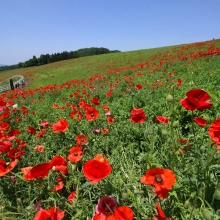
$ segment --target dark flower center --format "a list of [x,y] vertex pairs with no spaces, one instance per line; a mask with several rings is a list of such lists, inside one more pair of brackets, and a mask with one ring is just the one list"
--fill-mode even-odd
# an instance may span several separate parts
[[74,156],[78,156],[78,153],[76,152],[74,152]]
[[163,184],[164,182],[161,176],[162,175],[155,175],[155,176],[154,180],[158,183]]

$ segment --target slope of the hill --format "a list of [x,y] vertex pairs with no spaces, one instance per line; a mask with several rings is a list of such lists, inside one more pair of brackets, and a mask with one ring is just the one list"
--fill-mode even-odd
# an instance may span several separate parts
[[0,77],[0,81],[3,81],[15,75],[23,75],[25,78],[27,86],[26,88],[37,88],[52,84],[56,84],[60,85],[70,80],[77,79],[83,79],[99,74],[104,75],[113,70],[117,68],[129,70],[129,69],[133,70],[135,65],[140,65],[151,60],[151,61],[155,59],[159,56],[168,58],[170,53],[175,54],[180,60],[183,55],[185,50],[189,51],[190,50],[194,53],[205,50],[204,49],[205,44],[212,42],[217,48],[220,44],[220,40],[218,38],[217,40],[183,45],[179,45],[157,48],[148,49],[133,51],[126,52],[105,54],[72,59],[34,67],[23,68],[12,70],[5,71],[1,72]]
[[172,48],[179,47],[180,45],[176,46],[173,46],[132,51],[126,52],[105,54],[85,57],[56,62],[54,63],[34,67],[22,68],[13,70],[3,71],[0,74],[0,81],[7,79],[15,75],[23,75],[28,83],[28,88],[35,88],[48,85],[49,84],[61,84],[69,80],[76,79],[81,79],[89,77],[96,74],[106,74],[108,70],[124,66],[130,66],[134,65],[138,63],[144,62],[152,55],[157,53],[161,53],[169,50]]

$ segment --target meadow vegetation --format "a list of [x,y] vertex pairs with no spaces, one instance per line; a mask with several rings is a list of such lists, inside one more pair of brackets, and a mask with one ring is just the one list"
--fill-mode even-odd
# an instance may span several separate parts
[[0,101],[0,157],[0,219],[30,219],[41,220],[45,219],[104,220],[113,220],[178,219],[185,220],[220,219],[220,84],[219,64],[220,60],[220,39],[211,41],[147,50],[108,54],[74,59],[36,67],[6,71],[0,74],[2,79],[15,75],[23,75],[31,83],[24,89],[18,89],[1,94]]

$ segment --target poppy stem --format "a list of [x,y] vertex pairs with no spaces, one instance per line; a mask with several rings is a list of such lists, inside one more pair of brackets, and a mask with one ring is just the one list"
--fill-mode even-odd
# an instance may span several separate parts
[[174,85],[172,88],[172,93],[173,99],[172,104],[172,108],[171,112],[172,110],[171,117],[171,132],[172,144],[172,148],[174,151],[175,147],[174,134],[174,128],[173,124],[174,120],[174,116],[175,112],[174,107]]
[[192,117],[191,115],[192,119],[191,117],[192,125],[192,131],[194,138],[194,143],[195,145],[197,141],[195,131],[195,126],[193,121],[194,115],[193,110],[192,112]]

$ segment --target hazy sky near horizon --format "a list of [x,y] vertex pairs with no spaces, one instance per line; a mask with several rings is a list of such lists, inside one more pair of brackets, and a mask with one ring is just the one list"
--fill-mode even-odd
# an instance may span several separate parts
[[82,48],[91,47],[103,47],[113,50],[128,51],[166,46],[210,40],[214,38],[220,38],[220,0],[115,0],[19,0],[0,0],[0,64],[11,65],[26,61],[35,55],[37,58],[42,54],[49,54],[67,51],[74,51]]

